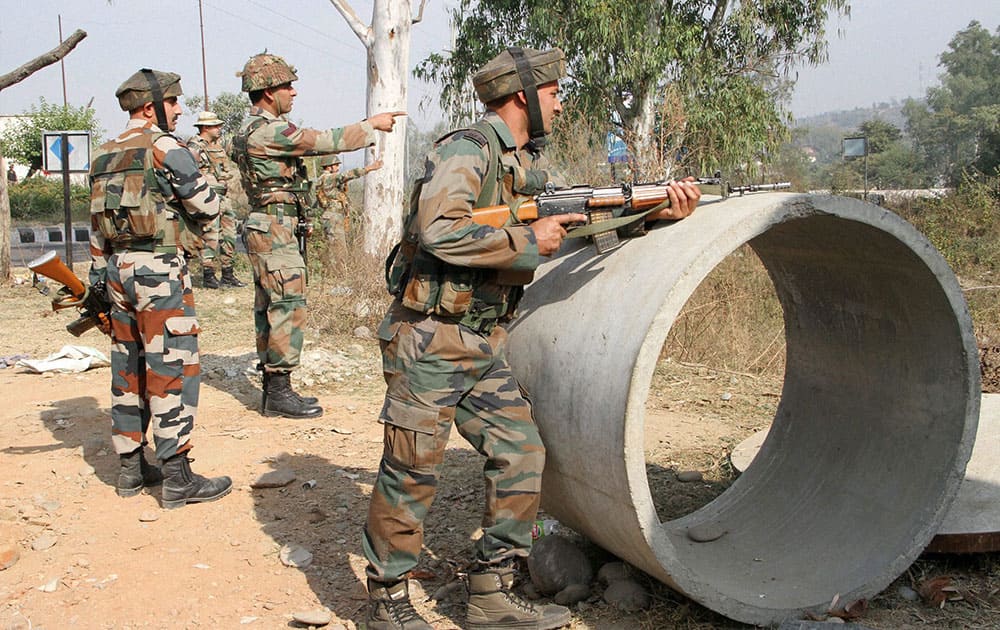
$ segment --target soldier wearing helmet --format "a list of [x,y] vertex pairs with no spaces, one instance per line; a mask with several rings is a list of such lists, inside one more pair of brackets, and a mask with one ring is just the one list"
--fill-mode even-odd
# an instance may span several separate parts
[[323,414],[316,398],[299,396],[291,387],[290,374],[299,365],[306,317],[305,283],[306,273],[304,258],[298,247],[295,232],[298,219],[306,217],[311,204],[303,157],[321,156],[368,147],[375,144],[377,131],[391,132],[395,117],[405,112],[380,113],[346,127],[322,130],[298,127],[285,118],[291,112],[297,92],[292,83],[298,79],[295,69],[279,56],[265,52],[251,57],[240,73],[243,91],[247,92],[252,105],[247,119],[233,140],[233,157],[239,168],[250,206],[244,237],[253,271],[256,294],[254,313],[257,336],[257,351],[263,375],[262,411],[263,415],[313,419]]
[[334,154],[321,159],[319,165],[323,171],[315,183],[316,199],[321,215],[321,223],[326,237],[328,250],[331,260],[342,260],[346,252],[346,240],[351,214],[351,207],[348,191],[348,183],[382,167],[382,160],[379,159],[365,166],[349,170],[345,173],[340,173],[341,159]]
[[[498,229],[473,222],[472,208],[504,204],[515,207],[518,200],[541,192],[556,176],[541,150],[561,110],[559,79],[565,76],[565,57],[560,49],[538,50],[511,47],[499,54],[474,75],[473,84],[487,114],[469,128],[456,130],[439,140],[427,156],[424,175],[416,182],[401,241],[388,262],[388,290],[395,298],[377,332],[382,345],[387,392],[379,420],[384,424],[384,452],[372,493],[363,538],[369,594],[368,628],[430,628],[409,602],[406,575],[416,566],[423,543],[422,522],[433,499],[452,425],[487,459],[484,468],[486,496],[482,535],[475,544],[475,563],[470,573],[466,628],[559,628],[571,622],[567,607],[527,603],[512,591],[517,559],[528,556],[539,502],[545,450],[532,416],[531,404],[522,394],[507,362],[505,324],[511,317],[540,260],[557,252],[566,234],[564,224],[587,219],[580,213],[544,218],[527,225],[514,223]],[[695,206],[685,192],[675,203],[685,213]]]
[[[197,120],[193,124],[199,131],[187,141],[188,146],[196,158],[200,170],[220,198],[220,214],[213,231],[217,238],[208,240],[202,253],[203,287],[209,289],[228,287],[238,288],[246,285],[235,276],[233,267],[236,253],[237,217],[233,204],[228,196],[228,186],[234,175],[230,169],[229,161],[220,142],[223,122],[214,112],[204,111],[199,113]],[[217,278],[215,272],[221,268],[221,275]]]
[[[219,199],[200,172],[191,152],[171,133],[182,110],[176,98],[182,94],[179,75],[144,68],[127,79],[116,92],[121,108],[130,116],[125,132],[100,147],[91,161],[91,286],[106,286],[111,309],[110,320],[112,382],[111,387],[112,442],[121,462],[116,489],[123,498],[137,495],[143,487],[162,484],[162,505],[169,509],[190,503],[217,500],[231,491],[230,477],[206,478],[191,472],[188,458],[199,392],[198,326],[185,251],[195,254],[219,212]],[[162,471],[148,464],[142,454],[149,425]]]

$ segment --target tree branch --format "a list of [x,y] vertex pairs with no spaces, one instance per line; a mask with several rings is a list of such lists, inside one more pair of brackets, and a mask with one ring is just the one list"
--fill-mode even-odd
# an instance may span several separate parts
[[411,24],[416,24],[421,22],[423,18],[423,14],[426,2],[426,0],[420,0],[420,3],[417,16],[412,19]]
[[367,49],[371,47],[372,39],[371,28],[360,19],[349,3],[345,0],[330,0],[330,1],[346,21],[348,25]]
[[85,31],[77,29],[61,44],[47,53],[39,56],[7,74],[0,76],[0,91],[25,79],[39,70],[60,60],[75,48],[77,44],[88,35]]

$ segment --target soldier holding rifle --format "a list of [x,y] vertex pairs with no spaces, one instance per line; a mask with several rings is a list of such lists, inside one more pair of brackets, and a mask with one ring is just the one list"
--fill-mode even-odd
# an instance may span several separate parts
[[[229,493],[233,484],[228,476],[208,478],[192,473],[188,460],[200,385],[198,334],[191,280],[184,251],[197,255],[204,234],[219,215],[219,200],[200,173],[192,153],[171,134],[182,111],[177,99],[182,93],[178,74],[143,69],[131,76],[115,91],[121,108],[131,116],[124,133],[100,147],[91,163],[91,267],[88,280],[93,288],[106,284],[110,313],[112,393],[112,442],[121,460],[116,492],[123,497],[135,496],[145,487],[163,482],[162,505],[173,509],[189,503],[215,500]],[[162,471],[148,464],[143,455],[145,435],[151,424],[157,459],[162,463]]]
[[[384,451],[372,495],[363,539],[369,595],[368,628],[406,630],[431,628],[410,603],[406,575],[417,565],[423,541],[423,521],[432,504],[452,424],[485,458],[486,509],[469,579],[467,628],[559,628],[571,622],[565,606],[529,604],[512,591],[517,559],[529,555],[532,527],[537,514],[545,452],[527,400],[522,394],[505,357],[505,327],[542,257],[557,252],[566,234],[564,224],[586,220],[585,214],[571,213],[541,218],[527,225],[487,226],[473,222],[473,208],[502,204],[540,193],[553,174],[540,149],[561,109],[558,80],[566,74],[562,51],[510,48],[491,61],[472,78],[478,95],[488,110],[483,119],[440,140],[427,156],[425,172],[416,184],[402,240],[391,257],[388,289],[396,298],[379,328],[387,390],[379,420],[384,424]],[[648,218],[680,219],[691,214],[701,193],[688,181],[668,185],[669,205]]]

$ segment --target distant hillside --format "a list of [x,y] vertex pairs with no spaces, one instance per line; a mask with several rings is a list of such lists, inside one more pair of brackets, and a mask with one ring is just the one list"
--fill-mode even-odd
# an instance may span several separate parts
[[905,119],[902,113],[903,103],[895,102],[889,103],[880,103],[871,107],[822,113],[817,115],[799,118],[793,121],[793,128],[799,129],[806,128],[831,127],[841,129],[849,133],[857,130],[863,122],[876,118],[890,123],[905,131]]

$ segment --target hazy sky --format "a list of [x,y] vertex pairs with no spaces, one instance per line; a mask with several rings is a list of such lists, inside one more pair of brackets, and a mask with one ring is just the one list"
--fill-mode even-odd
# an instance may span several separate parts
[[[178,72],[187,95],[203,93],[198,1],[102,0],[0,0],[0,72],[7,72],[58,44],[58,15],[62,17],[63,36],[81,27],[89,36],[64,60],[69,103],[83,106],[91,99],[108,134],[120,131],[127,117],[118,108],[112,92],[124,79],[143,66]],[[225,91],[238,92],[241,84],[235,74],[250,56],[265,49],[281,55],[298,68],[297,97],[292,119],[314,127],[339,126],[365,117],[365,55],[363,47],[328,0],[202,0],[209,96]],[[817,69],[802,69],[792,104],[794,114],[801,116],[921,95],[938,81],[938,57],[954,34],[975,18],[993,33],[1000,22],[1000,0],[954,0],[944,3],[927,0],[855,1],[851,18],[830,23],[830,63]],[[50,102],[63,102],[60,66],[55,64],[0,93],[0,114],[19,114],[43,96]],[[429,0],[424,21],[413,28],[411,64],[448,45],[449,34],[447,10],[456,0]],[[435,87],[411,79],[409,112],[420,128],[428,128],[437,117],[436,107],[422,114],[418,107],[421,99],[435,99]],[[371,16],[371,0],[353,0],[354,9],[366,22]],[[195,113],[188,113],[178,125],[182,136],[192,132]]]
[[801,69],[792,102],[792,111],[797,116],[806,116],[831,111],[867,107],[878,102],[902,101],[909,97],[922,97],[928,88],[939,84],[939,55],[947,50],[948,44],[957,32],[965,29],[973,19],[995,35],[1000,24],[1000,0],[869,0],[852,1],[851,18],[831,19],[828,23],[829,62],[820,67]]

